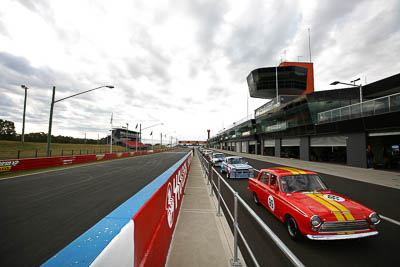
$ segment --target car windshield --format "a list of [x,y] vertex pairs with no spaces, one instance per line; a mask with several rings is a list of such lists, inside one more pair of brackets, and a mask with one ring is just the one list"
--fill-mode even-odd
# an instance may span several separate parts
[[214,154],[214,158],[222,158],[225,156],[222,154]]
[[314,174],[302,174],[298,175],[289,175],[281,177],[280,180],[282,192],[292,193],[296,192],[307,191],[324,191],[328,190],[325,184],[324,184],[319,176]]
[[242,158],[232,158],[229,163],[234,164],[244,164],[246,163],[244,159]]

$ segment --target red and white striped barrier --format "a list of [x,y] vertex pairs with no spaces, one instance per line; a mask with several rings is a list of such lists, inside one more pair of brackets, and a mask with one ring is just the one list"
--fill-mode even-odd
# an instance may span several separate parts
[[166,151],[166,149],[162,150],[157,150],[150,152],[145,151],[131,152],[107,153],[100,153],[88,155],[63,156],[55,157],[32,158],[24,159],[0,160],[0,174],[5,173],[18,171],[44,168],[67,165],[81,163],[85,163],[111,159],[129,157]]

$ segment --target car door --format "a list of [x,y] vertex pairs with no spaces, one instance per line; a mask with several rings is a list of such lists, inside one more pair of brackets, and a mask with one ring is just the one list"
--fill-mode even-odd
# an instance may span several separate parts
[[267,186],[269,179],[269,173],[267,172],[261,172],[258,177],[257,186],[256,184],[257,190],[257,195],[260,202],[261,203],[266,207],[268,207],[268,204],[267,200],[268,196],[268,191]]
[[278,177],[274,174],[270,174],[269,177],[268,185],[267,186],[268,190],[268,194],[267,201],[268,207],[272,213],[274,213],[277,217],[281,219],[282,213],[282,204],[283,206],[282,200],[280,196],[280,190],[279,181]]

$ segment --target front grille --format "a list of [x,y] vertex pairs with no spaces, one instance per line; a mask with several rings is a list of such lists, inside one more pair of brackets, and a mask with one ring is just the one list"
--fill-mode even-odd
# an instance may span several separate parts
[[368,230],[370,229],[369,224],[367,220],[356,220],[354,221],[346,221],[328,222],[324,222],[321,226],[319,230],[319,232],[326,233],[347,232],[352,231],[350,232],[357,231],[363,231]]

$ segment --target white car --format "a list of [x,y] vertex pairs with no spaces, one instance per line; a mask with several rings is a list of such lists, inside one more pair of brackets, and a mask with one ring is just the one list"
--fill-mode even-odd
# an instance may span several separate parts
[[248,165],[248,162],[244,161],[246,160],[241,157],[237,156],[233,156],[229,157],[225,157],[225,158],[221,165],[221,173],[227,172],[226,173],[228,178],[249,178],[254,177],[254,170],[252,166]]
[[221,166],[221,165],[225,158],[225,155],[223,153],[219,153],[217,152],[218,153],[213,153],[211,159],[212,165],[215,166]]

